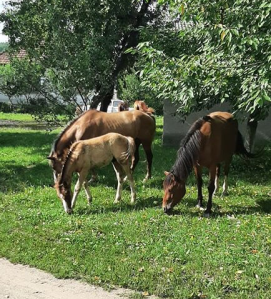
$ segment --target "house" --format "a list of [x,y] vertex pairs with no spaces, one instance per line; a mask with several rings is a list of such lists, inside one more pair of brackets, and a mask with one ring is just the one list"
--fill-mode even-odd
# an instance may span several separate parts
[[[10,56],[8,52],[4,52],[0,53],[0,65],[5,65],[9,63],[10,61]],[[21,59],[25,57],[27,56],[25,55],[27,55],[25,50],[20,50],[19,53],[16,54],[16,58]]]

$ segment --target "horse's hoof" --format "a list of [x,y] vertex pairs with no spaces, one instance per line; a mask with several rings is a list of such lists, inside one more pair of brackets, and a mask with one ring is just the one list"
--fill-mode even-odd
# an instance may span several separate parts
[[121,201],[119,200],[113,200],[115,201],[112,203],[117,204]]
[[209,212],[205,211],[204,216],[206,218],[210,218],[211,214],[211,212]]
[[202,206],[198,205],[196,205],[196,209],[197,208],[201,211],[205,210],[204,209]]

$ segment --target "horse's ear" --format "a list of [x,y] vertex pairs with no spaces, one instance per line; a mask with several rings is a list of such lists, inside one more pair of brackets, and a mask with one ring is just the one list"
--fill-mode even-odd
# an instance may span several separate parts
[[47,156],[47,159],[54,161],[56,160],[56,158],[52,156]]
[[164,172],[165,176],[169,175],[170,173],[171,172],[165,171]]

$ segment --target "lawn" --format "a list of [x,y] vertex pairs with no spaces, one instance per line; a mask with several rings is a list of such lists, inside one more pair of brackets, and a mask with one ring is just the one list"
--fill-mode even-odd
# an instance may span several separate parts
[[[213,214],[211,218],[204,218],[203,213],[195,208],[197,195],[194,175],[190,175],[187,185],[187,194],[171,216],[165,215],[161,210],[163,172],[170,169],[176,158],[176,149],[162,147],[162,118],[158,118],[156,139],[153,145],[154,156],[153,169],[153,178],[143,184],[146,164],[143,152],[138,166],[134,172],[138,199],[134,205],[130,205],[130,192],[127,184],[123,194],[123,201],[119,204],[113,204],[117,182],[111,165],[100,170],[98,181],[91,186],[93,201],[91,206],[87,205],[84,192],[80,193],[74,213],[70,215],[65,214],[53,188],[52,172],[46,158],[50,151],[51,145],[60,130],[49,131],[14,128],[0,128],[0,256],[8,258],[10,261],[24,263],[52,273],[57,277],[78,279],[108,288],[119,286],[132,289],[138,292],[135,297],[140,298],[152,294],[165,298],[271,298],[271,143],[267,145],[263,156],[247,162],[238,157],[234,157],[229,178],[229,196],[224,198],[214,197]],[[206,182],[208,178],[206,174],[204,189],[205,198],[207,194]]]
[[0,112],[0,120],[18,121],[34,121],[34,119],[30,114],[16,113],[8,113]]

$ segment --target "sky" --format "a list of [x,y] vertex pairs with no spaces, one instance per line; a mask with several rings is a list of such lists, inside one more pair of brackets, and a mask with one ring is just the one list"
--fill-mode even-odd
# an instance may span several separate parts
[[[4,24],[0,23],[0,42],[6,42],[8,41],[8,37],[2,34],[3,25]],[[6,0],[0,0],[0,13],[3,12],[4,7],[3,6],[3,5],[5,1]]]

